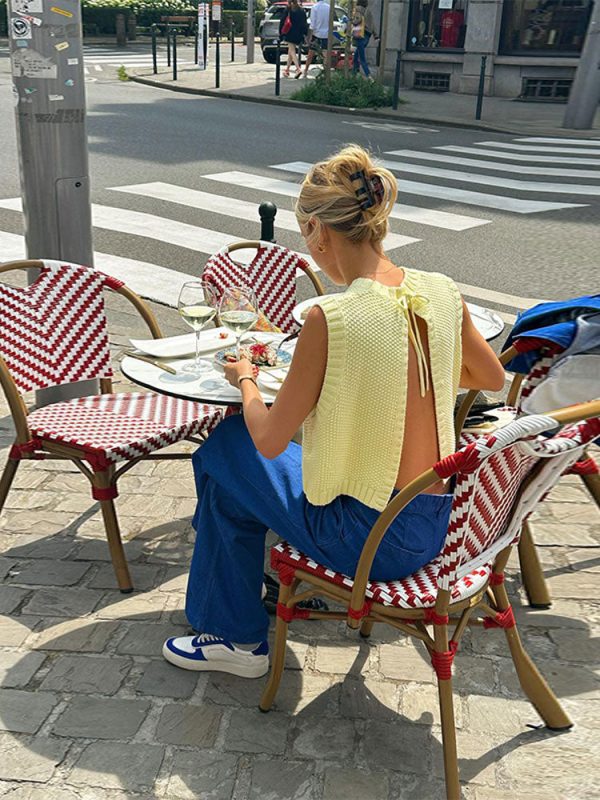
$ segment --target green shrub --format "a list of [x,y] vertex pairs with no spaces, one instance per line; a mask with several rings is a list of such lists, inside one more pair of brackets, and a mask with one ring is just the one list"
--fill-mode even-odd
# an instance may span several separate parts
[[392,105],[392,91],[378,82],[368,80],[359,75],[350,75],[346,77],[342,72],[333,71],[328,83],[323,72],[315,79],[293,94],[290,99],[307,102],[354,108],[374,108]]

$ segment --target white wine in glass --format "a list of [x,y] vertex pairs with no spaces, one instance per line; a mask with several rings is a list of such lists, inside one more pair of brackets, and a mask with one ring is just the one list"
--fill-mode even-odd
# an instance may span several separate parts
[[212,285],[201,281],[191,281],[184,284],[181,289],[178,301],[178,310],[182,318],[196,333],[195,359],[182,367],[185,371],[200,373],[210,369],[211,365],[209,361],[200,359],[200,332],[216,315],[218,300],[216,292]]
[[247,287],[228,287],[222,294],[219,309],[219,317],[222,324],[234,333],[236,337],[236,351],[237,359],[240,360],[240,340],[243,333],[251,329],[258,320],[258,307],[254,291]]

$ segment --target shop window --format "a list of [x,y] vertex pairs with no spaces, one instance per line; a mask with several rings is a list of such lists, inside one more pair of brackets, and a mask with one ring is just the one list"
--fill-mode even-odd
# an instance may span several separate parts
[[435,49],[456,50],[462,50],[464,46],[466,28],[467,6],[467,0],[411,0],[410,5],[409,31],[407,46],[409,50]]
[[577,54],[581,51],[585,37],[592,6],[592,0],[504,0],[503,17],[500,44],[500,52],[506,54]]

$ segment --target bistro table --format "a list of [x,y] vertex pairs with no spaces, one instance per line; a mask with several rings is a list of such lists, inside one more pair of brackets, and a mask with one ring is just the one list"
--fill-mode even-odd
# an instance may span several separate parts
[[[222,370],[216,364],[199,376],[184,372],[181,368],[192,357],[164,359],[165,363],[177,371],[176,375],[168,373],[160,366],[141,361],[126,355],[121,362],[121,371],[126,378],[138,385],[162,394],[212,405],[231,406],[241,406],[242,400],[240,390],[230,385],[224,378]],[[494,312],[472,303],[467,303],[475,325],[484,338],[489,341],[497,337],[503,330],[504,324],[501,318]],[[286,375],[282,369],[271,373],[264,372],[264,380],[268,380],[269,388],[264,384],[260,374],[258,381],[260,390],[266,405],[271,405],[275,399],[278,389],[272,387],[274,383],[274,376]],[[322,298],[310,298],[296,305],[293,311],[294,318],[302,325],[301,313]],[[284,334],[260,333],[253,332],[245,337],[251,336],[260,341],[271,341],[276,346],[279,341],[284,338]],[[212,362],[216,349],[212,352],[203,353],[203,358]],[[290,342],[290,351],[296,342]]]

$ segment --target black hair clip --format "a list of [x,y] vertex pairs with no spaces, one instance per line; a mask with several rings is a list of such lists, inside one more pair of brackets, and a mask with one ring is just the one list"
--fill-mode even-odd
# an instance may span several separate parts
[[359,201],[361,210],[365,210],[379,204],[384,200],[385,190],[382,180],[377,174],[371,178],[367,178],[364,170],[360,170],[350,175],[350,180],[354,183],[359,185],[354,187],[356,196]]

